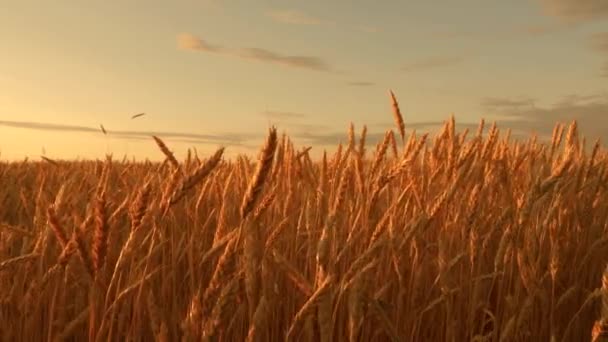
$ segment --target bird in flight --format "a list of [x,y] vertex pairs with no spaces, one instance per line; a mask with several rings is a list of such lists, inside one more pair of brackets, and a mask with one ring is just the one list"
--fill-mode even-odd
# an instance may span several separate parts
[[107,132],[103,125],[100,125],[100,127],[102,131],[104,134],[105,135],[107,135]]
[[134,115],[130,118],[133,119],[134,119],[142,116],[146,114],[144,113],[139,113]]

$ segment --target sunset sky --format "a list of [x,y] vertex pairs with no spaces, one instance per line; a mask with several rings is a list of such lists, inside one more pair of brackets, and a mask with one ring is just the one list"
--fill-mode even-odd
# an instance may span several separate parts
[[[223,145],[231,153],[256,151],[271,124],[288,133],[298,146],[311,146],[318,151],[346,140],[347,127],[352,120],[358,132],[365,123],[372,139],[393,126],[388,91],[393,89],[402,107],[408,131],[432,129],[454,114],[458,124],[477,124],[481,117],[521,134],[550,132],[555,122],[576,119],[585,134],[608,141],[608,0],[465,0],[448,2],[430,1],[353,1],[333,0],[285,1],[218,0],[176,1],[5,1],[0,12],[0,159],[39,158],[43,153],[50,158],[100,158],[106,153],[156,159],[162,156],[149,136],[156,133],[180,156],[191,146],[201,153],[208,153]],[[130,116],[142,112],[147,115],[132,120]],[[101,132],[100,124],[109,132],[107,136]]]

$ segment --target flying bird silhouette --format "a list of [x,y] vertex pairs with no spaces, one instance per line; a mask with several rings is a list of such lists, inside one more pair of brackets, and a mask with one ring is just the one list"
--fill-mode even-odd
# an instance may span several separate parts
[[133,119],[146,115],[145,114],[147,113],[139,113],[134,115],[130,118]]

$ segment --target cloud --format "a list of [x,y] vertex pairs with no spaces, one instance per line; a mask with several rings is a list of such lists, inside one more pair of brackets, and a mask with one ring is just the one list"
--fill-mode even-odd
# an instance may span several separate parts
[[[348,139],[346,131],[342,132],[322,132],[308,131],[306,132],[298,132],[293,134],[294,139],[304,144],[309,144],[313,146],[337,146],[340,142],[344,143],[348,141]],[[384,133],[368,133],[366,137],[367,141],[372,144],[380,140],[384,137]]]
[[375,85],[375,83],[367,81],[353,81],[351,82],[347,82],[347,85],[351,86],[360,87],[367,87]]
[[[302,113],[285,111],[272,111],[268,110],[260,113],[262,115],[273,121],[273,124],[280,126],[282,129],[292,133],[315,131],[323,131],[331,128],[331,127],[323,124],[309,123],[305,123],[300,119],[305,119],[310,117],[310,115]],[[305,120],[309,122],[312,120]]]
[[606,94],[596,93],[597,94],[585,95],[572,94],[563,96],[561,100],[556,103],[556,105],[561,106],[572,106],[578,104],[584,103],[601,102],[605,98]]
[[[291,135],[296,143],[309,145],[320,148],[337,146],[339,143],[346,144],[348,140],[346,129],[342,131],[324,131],[315,130],[292,133]],[[432,136],[439,133],[446,121],[425,121],[423,122],[411,122],[406,124],[406,134],[409,136],[415,130],[418,137],[426,133]],[[387,122],[383,124],[375,124],[367,125],[369,129],[367,136],[367,145],[369,149],[379,143],[384,137],[385,131],[391,129],[396,132],[393,122]],[[507,129],[511,128],[511,137],[515,139],[526,139],[530,137],[531,130],[523,125],[511,125],[509,121],[501,122],[496,119],[498,129],[502,132],[506,132]],[[462,132],[467,128],[469,131],[469,138],[477,130],[479,123],[458,122],[456,117],[456,127],[457,132]],[[486,120],[486,133],[491,121],[492,120]]]
[[539,1],[546,15],[555,17],[567,22],[578,22],[596,20],[606,18],[608,18],[608,1],[604,0],[535,0]]
[[[334,147],[341,143],[345,144],[348,140],[347,127],[346,125],[343,130],[336,131],[333,127],[310,127],[310,129],[305,129],[297,131],[292,131],[291,134],[297,142],[308,144],[315,146],[330,146]],[[368,132],[366,138],[369,146],[373,146],[382,140],[386,131],[390,129],[397,132],[393,121],[387,121],[385,122],[378,122],[366,124],[368,128]],[[415,130],[418,137],[426,132],[434,132],[443,126],[444,122],[440,121],[424,121],[420,122],[410,122],[406,123],[406,130],[408,134]],[[458,128],[460,129],[477,126],[477,124],[465,124],[459,123]],[[359,135],[361,126],[354,127]]]
[[0,121],[0,126],[4,126],[18,128],[23,128],[39,130],[58,131],[84,132],[100,132],[99,128],[93,128],[82,126],[70,125],[56,124],[33,122],[27,122],[9,121],[5,121]]
[[417,61],[412,62],[405,65],[400,69],[408,72],[413,71],[426,70],[431,69],[451,66],[462,63],[463,59],[459,57],[441,56],[437,56],[435,57],[431,57]]
[[321,25],[329,23],[323,20],[316,18],[305,13],[301,11],[295,10],[271,10],[266,12],[266,15],[275,21],[280,23],[300,25]]
[[[260,147],[255,145],[250,142],[246,143],[244,139],[243,140],[226,142],[227,141],[221,141],[210,139],[199,139],[177,138],[171,138],[164,135],[157,135],[167,141],[171,143],[180,143],[192,145],[212,145],[216,146],[237,147],[247,149],[255,149]],[[150,142],[151,140],[150,136],[125,135],[119,137],[119,139],[131,141],[139,141]],[[262,134],[256,139],[263,139]]]
[[608,133],[605,129],[608,125],[608,92],[583,96],[576,94],[563,97],[560,101],[548,106],[536,106],[534,100],[511,99],[507,98],[492,100],[501,105],[489,106],[487,99],[481,102],[482,108],[486,109],[491,116],[497,114],[506,118],[505,126],[521,130],[533,130],[537,132],[550,135],[557,122],[568,123],[576,119],[581,133],[591,139],[600,138],[604,141],[608,141]]
[[303,118],[307,116],[306,114],[292,112],[278,111],[267,111],[269,110],[262,112],[261,114],[271,119],[299,119]]
[[484,98],[481,102],[482,107],[487,110],[495,110],[499,111],[510,110],[517,110],[533,108],[535,105],[535,100],[530,98],[519,98],[515,99],[511,98]]
[[327,63],[317,57],[307,56],[284,56],[271,51],[259,48],[244,48],[235,54],[242,58],[255,60],[263,62],[272,63],[293,67],[305,68],[320,71],[330,71],[331,69]]
[[285,55],[265,49],[253,47],[239,48],[231,48],[218,45],[214,45],[200,38],[188,33],[184,33],[177,36],[177,44],[179,49],[209,53],[234,57],[247,60],[251,60],[265,63],[274,64],[290,67],[306,69],[323,72],[333,72],[332,67],[321,58],[313,56],[291,55]]
[[[221,144],[237,146],[242,144],[246,141],[256,137],[257,136],[237,133],[228,133],[220,135],[201,134],[178,132],[156,131],[113,130],[108,126],[108,136],[131,140],[144,139],[149,139],[153,134],[164,139],[170,139],[174,141],[180,141],[207,144]],[[7,121],[1,120],[0,126],[47,131],[62,132],[89,133],[102,134],[99,128],[96,128],[84,126],[22,121]]]
[[193,35],[186,33],[178,34],[177,41],[178,48],[185,50],[192,50],[204,52],[215,53],[229,53],[230,51],[220,46],[212,45],[201,39]]
[[315,124],[295,123],[288,123],[285,128],[290,132],[292,132],[296,134],[314,131],[320,132],[330,130],[332,127],[328,125],[320,124]]
[[[524,97],[508,98],[485,98],[480,101],[480,106],[484,111],[484,116],[487,128],[494,120],[502,133],[509,129],[513,138],[526,140],[535,132],[541,140],[550,139],[554,128],[557,123],[569,124],[573,119],[577,121],[579,132],[589,143],[599,138],[604,142],[608,142],[608,131],[604,128],[608,127],[608,92],[586,95],[575,94],[564,96],[553,104],[540,106],[536,99]],[[418,133],[427,132],[434,134],[443,126],[444,122],[440,121],[424,121],[420,122],[406,122],[406,132],[415,129]],[[324,134],[316,138],[316,131],[305,136],[320,142],[323,141],[335,143],[339,141],[347,141],[346,133]],[[461,132],[465,128],[474,133],[477,129],[478,122],[471,123],[459,122],[456,115],[456,129]],[[393,122],[388,121],[369,125],[370,129],[384,131],[388,129],[396,130]]]

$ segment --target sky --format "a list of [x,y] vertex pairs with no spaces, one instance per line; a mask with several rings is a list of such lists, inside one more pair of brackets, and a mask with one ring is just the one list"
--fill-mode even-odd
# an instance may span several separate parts
[[[399,101],[408,132],[434,131],[453,114],[459,128],[476,126],[482,117],[488,122],[496,121],[499,129],[511,128],[516,135],[550,134],[555,123],[577,120],[583,135],[608,141],[608,0],[462,0],[457,2],[421,1],[268,0],[108,1],[20,1],[4,2],[0,17],[0,160],[47,157],[62,159],[103,158],[104,154],[154,159],[163,157],[150,135],[160,136],[179,157],[192,147],[204,156],[224,145],[227,155],[257,152],[271,124],[289,135],[298,147],[312,146],[318,152],[346,141],[348,126],[352,121],[358,133],[365,124],[372,143],[388,129],[394,129],[388,92],[391,88]],[[131,116],[142,112],[146,115],[131,120]]]

